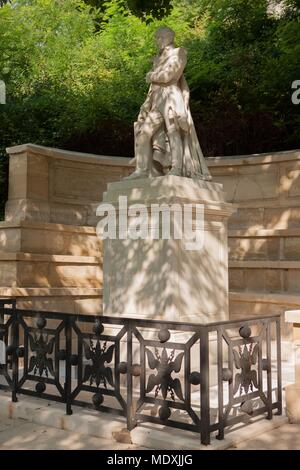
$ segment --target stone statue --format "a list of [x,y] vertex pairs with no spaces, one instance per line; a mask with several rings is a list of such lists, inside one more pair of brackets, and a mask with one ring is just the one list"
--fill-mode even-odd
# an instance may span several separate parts
[[152,70],[147,74],[146,81],[151,84],[146,100],[142,106],[137,121],[134,126],[135,134],[135,158],[136,170],[127,179],[131,179],[161,176],[166,174],[171,175],[211,180],[211,176],[207,167],[197,136],[189,107],[189,89],[183,74],[187,61],[187,51],[183,48],[176,48],[174,44],[174,33],[171,29],[164,27],[158,29],[155,36],[157,44],[160,49],[159,55],[154,58]]

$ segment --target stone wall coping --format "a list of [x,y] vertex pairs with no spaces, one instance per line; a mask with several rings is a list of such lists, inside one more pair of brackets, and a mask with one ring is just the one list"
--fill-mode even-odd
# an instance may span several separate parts
[[259,154],[242,155],[232,156],[225,156],[207,157],[208,166],[215,167],[219,167],[253,165],[270,164],[274,164],[286,161],[291,161],[300,160],[300,148],[295,150],[263,153]]
[[234,268],[267,269],[300,269],[300,261],[275,260],[274,261],[262,260],[239,260],[235,261],[229,261],[229,267]]
[[292,310],[288,311],[285,311],[285,322],[289,323],[300,324],[300,310]]
[[[9,287],[0,287],[0,297],[19,297],[42,296],[50,297],[51,296],[68,296],[72,295],[79,296],[87,296],[94,295],[95,297],[102,296],[103,290],[102,288],[73,287],[52,288],[44,287],[46,288],[37,287],[33,288]],[[240,292],[230,291],[229,296],[231,301],[256,302],[273,304],[294,305],[298,305],[300,308],[300,295],[293,295],[257,292],[254,291],[250,292]],[[270,315],[273,313],[270,309]]]
[[134,165],[130,164],[130,158],[114,156],[94,155],[95,154],[84,153],[42,146],[34,144],[29,143],[7,148],[6,150],[9,155],[13,155],[20,154],[28,152],[34,154],[43,155],[47,157],[57,158],[66,160],[70,160],[78,162],[89,163],[113,166],[123,166],[134,167]]
[[21,228],[25,228],[37,230],[58,231],[68,232],[75,233],[82,233],[96,236],[96,230],[94,227],[88,226],[72,225],[53,223],[28,221],[24,220],[25,221],[0,221],[0,229]]
[[88,297],[93,296],[97,297],[102,296],[103,288],[78,287],[64,287],[60,288],[56,287],[55,288],[43,287],[45,288],[37,287],[30,288],[16,287],[0,287],[0,297],[38,297],[42,296],[46,297],[61,296],[86,296]]
[[60,255],[52,254],[54,255],[40,254],[20,252],[6,252],[0,251],[0,261],[16,261],[39,262],[55,262],[59,263],[80,264],[90,265],[93,264],[98,265],[101,260],[99,257],[91,256],[65,255]]
[[[88,226],[72,225],[53,223],[29,221],[26,220],[22,221],[0,221],[0,229],[21,228],[37,230],[56,231],[70,232],[87,234],[97,236],[95,227]],[[260,238],[271,237],[300,237],[300,228],[288,228],[286,229],[248,229],[244,230],[238,229],[234,230],[234,229],[228,231],[228,238],[255,238],[262,237]]]
[[300,228],[288,228],[286,229],[252,229],[240,230],[242,229],[230,230],[228,232],[228,238],[256,238],[279,237],[300,237]]
[[[50,157],[87,163],[87,162],[105,165],[116,166],[134,167],[129,158],[118,156],[109,156],[78,152],[48,147],[28,143],[24,144],[6,148],[6,150],[9,155],[13,155],[27,152],[35,154],[44,155]],[[291,161],[300,160],[300,149],[292,150],[257,154],[230,156],[225,156],[207,157],[208,166],[215,166],[219,167],[228,166],[233,166],[256,165],[278,163],[284,161]]]
[[247,291],[249,292],[241,291],[230,291],[229,294],[230,302],[235,301],[251,303],[255,304],[260,303],[270,304],[270,314],[272,314],[272,304],[279,305],[283,305],[286,307],[287,305],[296,306],[300,306],[300,294],[294,293],[296,294],[279,293],[281,294],[273,293],[266,293],[259,291]]

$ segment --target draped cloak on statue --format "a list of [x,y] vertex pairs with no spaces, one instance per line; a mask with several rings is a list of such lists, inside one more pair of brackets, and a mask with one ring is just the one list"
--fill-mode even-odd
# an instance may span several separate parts
[[142,121],[148,113],[152,114],[159,113],[164,117],[164,123],[155,134],[152,141],[153,147],[153,162],[158,162],[165,171],[171,166],[171,154],[168,137],[168,125],[167,120],[173,121],[182,138],[183,154],[183,159],[182,176],[193,178],[200,178],[206,180],[212,180],[199,143],[189,106],[189,88],[183,74],[186,63],[186,50],[182,48],[176,48],[170,49],[166,47],[162,54],[154,59],[154,65],[151,75],[151,85],[146,100],[141,108],[138,121],[135,125],[135,132],[137,133],[139,129],[139,121]]

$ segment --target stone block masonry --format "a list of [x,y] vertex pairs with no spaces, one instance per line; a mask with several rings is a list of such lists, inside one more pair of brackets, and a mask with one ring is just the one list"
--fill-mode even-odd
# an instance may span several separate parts
[[[5,221],[0,223],[0,267],[1,271],[0,296],[17,297],[19,305],[48,310],[95,313],[102,310],[102,248],[94,230],[97,222],[96,209],[109,182],[119,181],[133,170],[128,158],[99,156],[73,152],[27,144],[8,149],[10,162],[9,175],[9,195],[6,207]],[[229,286],[230,316],[234,319],[253,314],[263,315],[300,307],[299,267],[300,255],[300,150],[236,157],[220,157],[208,158],[208,164],[214,182],[223,184],[228,201],[238,205],[238,211],[229,218]],[[35,269],[40,262],[43,267],[41,276],[37,275]],[[32,255],[43,255],[51,257],[38,260]],[[287,324],[283,333],[288,335],[292,332]],[[64,258],[63,265],[57,255],[74,257]]]

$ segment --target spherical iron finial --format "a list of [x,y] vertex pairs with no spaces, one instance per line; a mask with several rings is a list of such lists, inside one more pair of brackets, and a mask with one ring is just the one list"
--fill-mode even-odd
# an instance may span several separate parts
[[270,369],[270,365],[268,359],[264,358],[263,360],[262,358],[262,370],[264,371],[268,371]]
[[24,353],[25,353],[24,347],[19,347],[16,349],[16,353],[17,357],[22,358],[24,357]]
[[74,354],[72,355],[71,355],[70,359],[71,365],[76,366],[78,365],[78,355]]
[[35,387],[36,392],[40,395],[45,392],[46,388],[46,384],[43,382],[38,382]]
[[228,383],[231,379],[232,380],[233,375],[231,370],[228,368],[223,368],[222,373],[222,380],[224,381],[228,381]]
[[199,372],[193,372],[190,374],[189,381],[192,385],[199,385],[201,382],[201,377]]
[[118,372],[121,374],[126,374],[127,372],[127,363],[125,362],[120,362],[118,366],[117,367]]
[[103,325],[100,321],[99,319],[96,319],[95,323],[93,327],[93,331],[96,336],[100,336],[104,330],[104,326]]
[[42,329],[45,328],[45,327],[47,323],[46,319],[40,316],[38,316],[36,320],[36,326],[38,329]]
[[102,394],[100,393],[95,393],[92,398],[92,402],[95,408],[99,408],[102,404],[104,400],[104,398]]
[[133,364],[131,370],[131,374],[135,377],[137,377],[141,375],[141,366],[138,364]]
[[58,354],[58,358],[61,362],[62,361],[66,360],[66,350],[59,350]]
[[170,339],[170,333],[168,329],[164,328],[165,329],[161,329],[158,333],[158,337],[161,343],[165,343],[166,342]]
[[171,411],[167,404],[163,404],[159,409],[159,416],[162,421],[168,420],[171,415]]
[[246,339],[250,337],[251,335],[251,328],[249,326],[245,325],[243,326],[239,329],[239,334],[242,338]]

